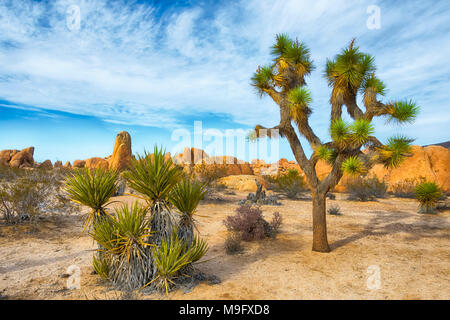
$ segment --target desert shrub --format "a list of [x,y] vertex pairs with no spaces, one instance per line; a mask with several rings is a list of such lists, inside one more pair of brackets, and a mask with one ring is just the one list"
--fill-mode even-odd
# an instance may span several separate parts
[[328,214],[333,215],[340,215],[342,214],[340,210],[341,210],[339,206],[335,205],[331,205],[333,206],[330,206],[328,210],[327,209]]
[[359,176],[354,178],[347,182],[346,187],[349,193],[348,200],[366,201],[373,200],[377,198],[383,198],[386,196],[387,186],[384,182],[380,181],[376,176],[370,177],[363,177]]
[[208,164],[204,162],[195,165],[193,170],[194,174],[198,180],[210,186],[215,185],[215,182],[219,179],[226,176],[227,168],[225,164]]
[[0,175],[0,212],[7,223],[15,223],[26,220],[33,222],[35,217],[44,214],[52,214],[69,213],[74,210],[74,206],[66,195],[63,189],[63,180],[64,176],[60,171],[56,170],[26,169],[14,169],[2,168]]
[[244,250],[241,243],[241,239],[240,235],[235,233],[230,233],[225,240],[225,250],[228,255],[232,255],[240,253]]
[[305,182],[304,177],[300,175],[298,171],[291,168],[287,173],[279,174],[270,180],[277,185],[277,190],[283,193],[290,199],[294,199],[307,190]]
[[415,188],[415,198],[420,202],[419,212],[426,213],[434,213],[436,205],[438,201],[443,195],[441,190],[437,184],[433,182],[424,182],[419,184]]
[[418,179],[413,179],[409,178],[402,181],[397,182],[390,185],[390,194],[394,195],[395,197],[404,198],[414,198],[415,196],[415,187],[419,184],[425,182],[425,178],[422,177]]
[[326,196],[327,198],[331,200],[335,200],[336,198],[335,194],[331,193],[327,193]]
[[229,231],[239,233],[243,241],[249,241],[262,239],[266,237],[275,237],[281,223],[281,217],[279,213],[275,213],[270,224],[262,217],[262,210],[258,207],[252,207],[248,205],[242,205],[236,209],[236,215],[227,217],[223,222]]

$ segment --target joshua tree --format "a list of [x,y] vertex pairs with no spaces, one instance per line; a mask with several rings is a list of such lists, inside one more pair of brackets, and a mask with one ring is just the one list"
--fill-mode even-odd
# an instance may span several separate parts
[[[384,103],[378,100],[378,96],[385,96],[385,84],[375,76],[376,69],[373,56],[364,53],[354,46],[354,40],[333,59],[326,62],[325,76],[331,89],[330,101],[331,107],[330,132],[331,141],[323,142],[314,132],[310,126],[308,118],[311,113],[310,104],[312,100],[311,94],[306,88],[305,78],[314,69],[309,50],[304,43],[290,39],[286,34],[278,34],[272,49],[273,63],[263,67],[259,67],[252,78],[252,83],[261,97],[265,94],[269,95],[280,108],[280,123],[272,129],[277,129],[280,137],[286,137],[296,159],[304,173],[313,198],[313,251],[330,252],[327,238],[326,221],[326,194],[338,183],[344,172],[357,175],[367,171],[367,167],[376,161],[383,163],[387,167],[395,167],[411,152],[410,144],[413,140],[400,136],[390,138],[386,144],[382,144],[373,134],[374,129],[370,121],[377,116],[386,116],[391,121],[400,123],[413,122],[419,109],[413,101],[392,101]],[[332,167],[331,171],[325,179],[319,180],[315,168],[319,159],[326,160]],[[314,151],[310,158],[307,157],[295,129],[294,124],[302,136],[304,136]],[[272,131],[258,124],[254,132],[254,137],[272,136]],[[348,123],[341,118],[343,105],[354,122]],[[357,101],[358,94],[362,94],[363,98],[364,112],[358,105]],[[361,152],[361,147],[367,147],[368,152]]]

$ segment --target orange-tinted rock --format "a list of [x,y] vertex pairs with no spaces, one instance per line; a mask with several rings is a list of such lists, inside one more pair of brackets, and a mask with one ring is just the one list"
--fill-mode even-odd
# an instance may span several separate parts
[[48,170],[53,168],[52,162],[49,160],[45,160],[45,161],[39,164],[38,168],[40,169],[44,169]]
[[436,181],[446,193],[450,191],[450,150],[446,148],[439,146],[428,146],[423,148],[429,157],[431,165],[431,168],[434,173],[436,177]]
[[60,161],[56,161],[53,166],[55,167],[53,168],[62,168],[63,166],[62,162]]
[[24,149],[17,153],[13,156],[12,157],[9,163],[10,167],[15,168],[29,168],[33,167],[34,161],[33,154],[34,156],[34,147],[31,147]]
[[73,163],[73,168],[84,168],[85,166],[85,160],[75,160]]
[[7,162],[5,163],[9,163],[13,156],[19,152],[21,151],[19,150],[3,150],[1,151],[0,152],[0,159],[3,159]]
[[254,192],[257,190],[257,181],[265,188],[267,188],[267,183],[262,177],[251,175],[231,175],[219,179],[217,183],[225,185],[228,188],[237,190],[241,191]]
[[0,158],[0,167],[6,167],[8,166],[8,162],[3,158]]
[[115,170],[122,170],[128,168],[131,162],[132,156],[131,137],[128,132],[124,131],[118,133],[116,137],[114,148],[112,156],[108,160],[109,168]]
[[85,161],[85,167],[91,169],[101,168],[106,170],[107,169],[109,168],[109,164],[108,163],[105,159],[97,157],[92,157],[94,158],[90,158]]
[[72,168],[72,166],[70,162],[71,161],[67,161],[64,165],[64,168],[68,168],[66,169]]

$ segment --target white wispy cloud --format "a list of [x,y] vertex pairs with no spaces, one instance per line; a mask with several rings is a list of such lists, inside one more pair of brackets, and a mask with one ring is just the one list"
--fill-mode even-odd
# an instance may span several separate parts
[[[278,118],[278,110],[268,98],[260,100],[250,86],[249,79],[259,64],[270,62],[270,47],[276,33],[285,32],[306,42],[310,47],[317,69],[308,80],[314,97],[312,121],[324,138],[327,134],[329,89],[322,75],[326,58],[331,58],[355,36],[361,49],[375,55],[380,76],[390,88],[388,98],[414,98],[422,106],[422,114],[428,115],[439,110],[449,119],[449,102],[450,66],[447,62],[450,51],[448,18],[450,6],[446,0],[430,5],[421,1],[411,1],[396,7],[386,1],[288,1],[260,0],[226,1],[216,6],[213,12],[201,6],[175,10],[162,14],[151,5],[119,1],[89,0],[75,1],[59,0],[50,4],[30,1],[4,1],[0,5],[0,98],[31,106],[99,117],[107,122],[162,127],[176,127],[182,122],[183,116],[206,112],[229,115],[234,121],[243,125],[274,125]],[[66,25],[67,8],[72,4],[79,5],[81,12],[81,30],[71,32]],[[370,30],[366,27],[367,9],[374,2],[381,7],[381,30]],[[426,128],[429,121],[421,121],[411,128]]]

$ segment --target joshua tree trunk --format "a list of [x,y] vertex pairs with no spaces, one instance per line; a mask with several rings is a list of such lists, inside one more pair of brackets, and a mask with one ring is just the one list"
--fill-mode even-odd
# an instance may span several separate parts
[[318,191],[312,191],[313,213],[313,243],[312,250],[319,252],[330,252],[327,238],[326,219],[326,193]]

